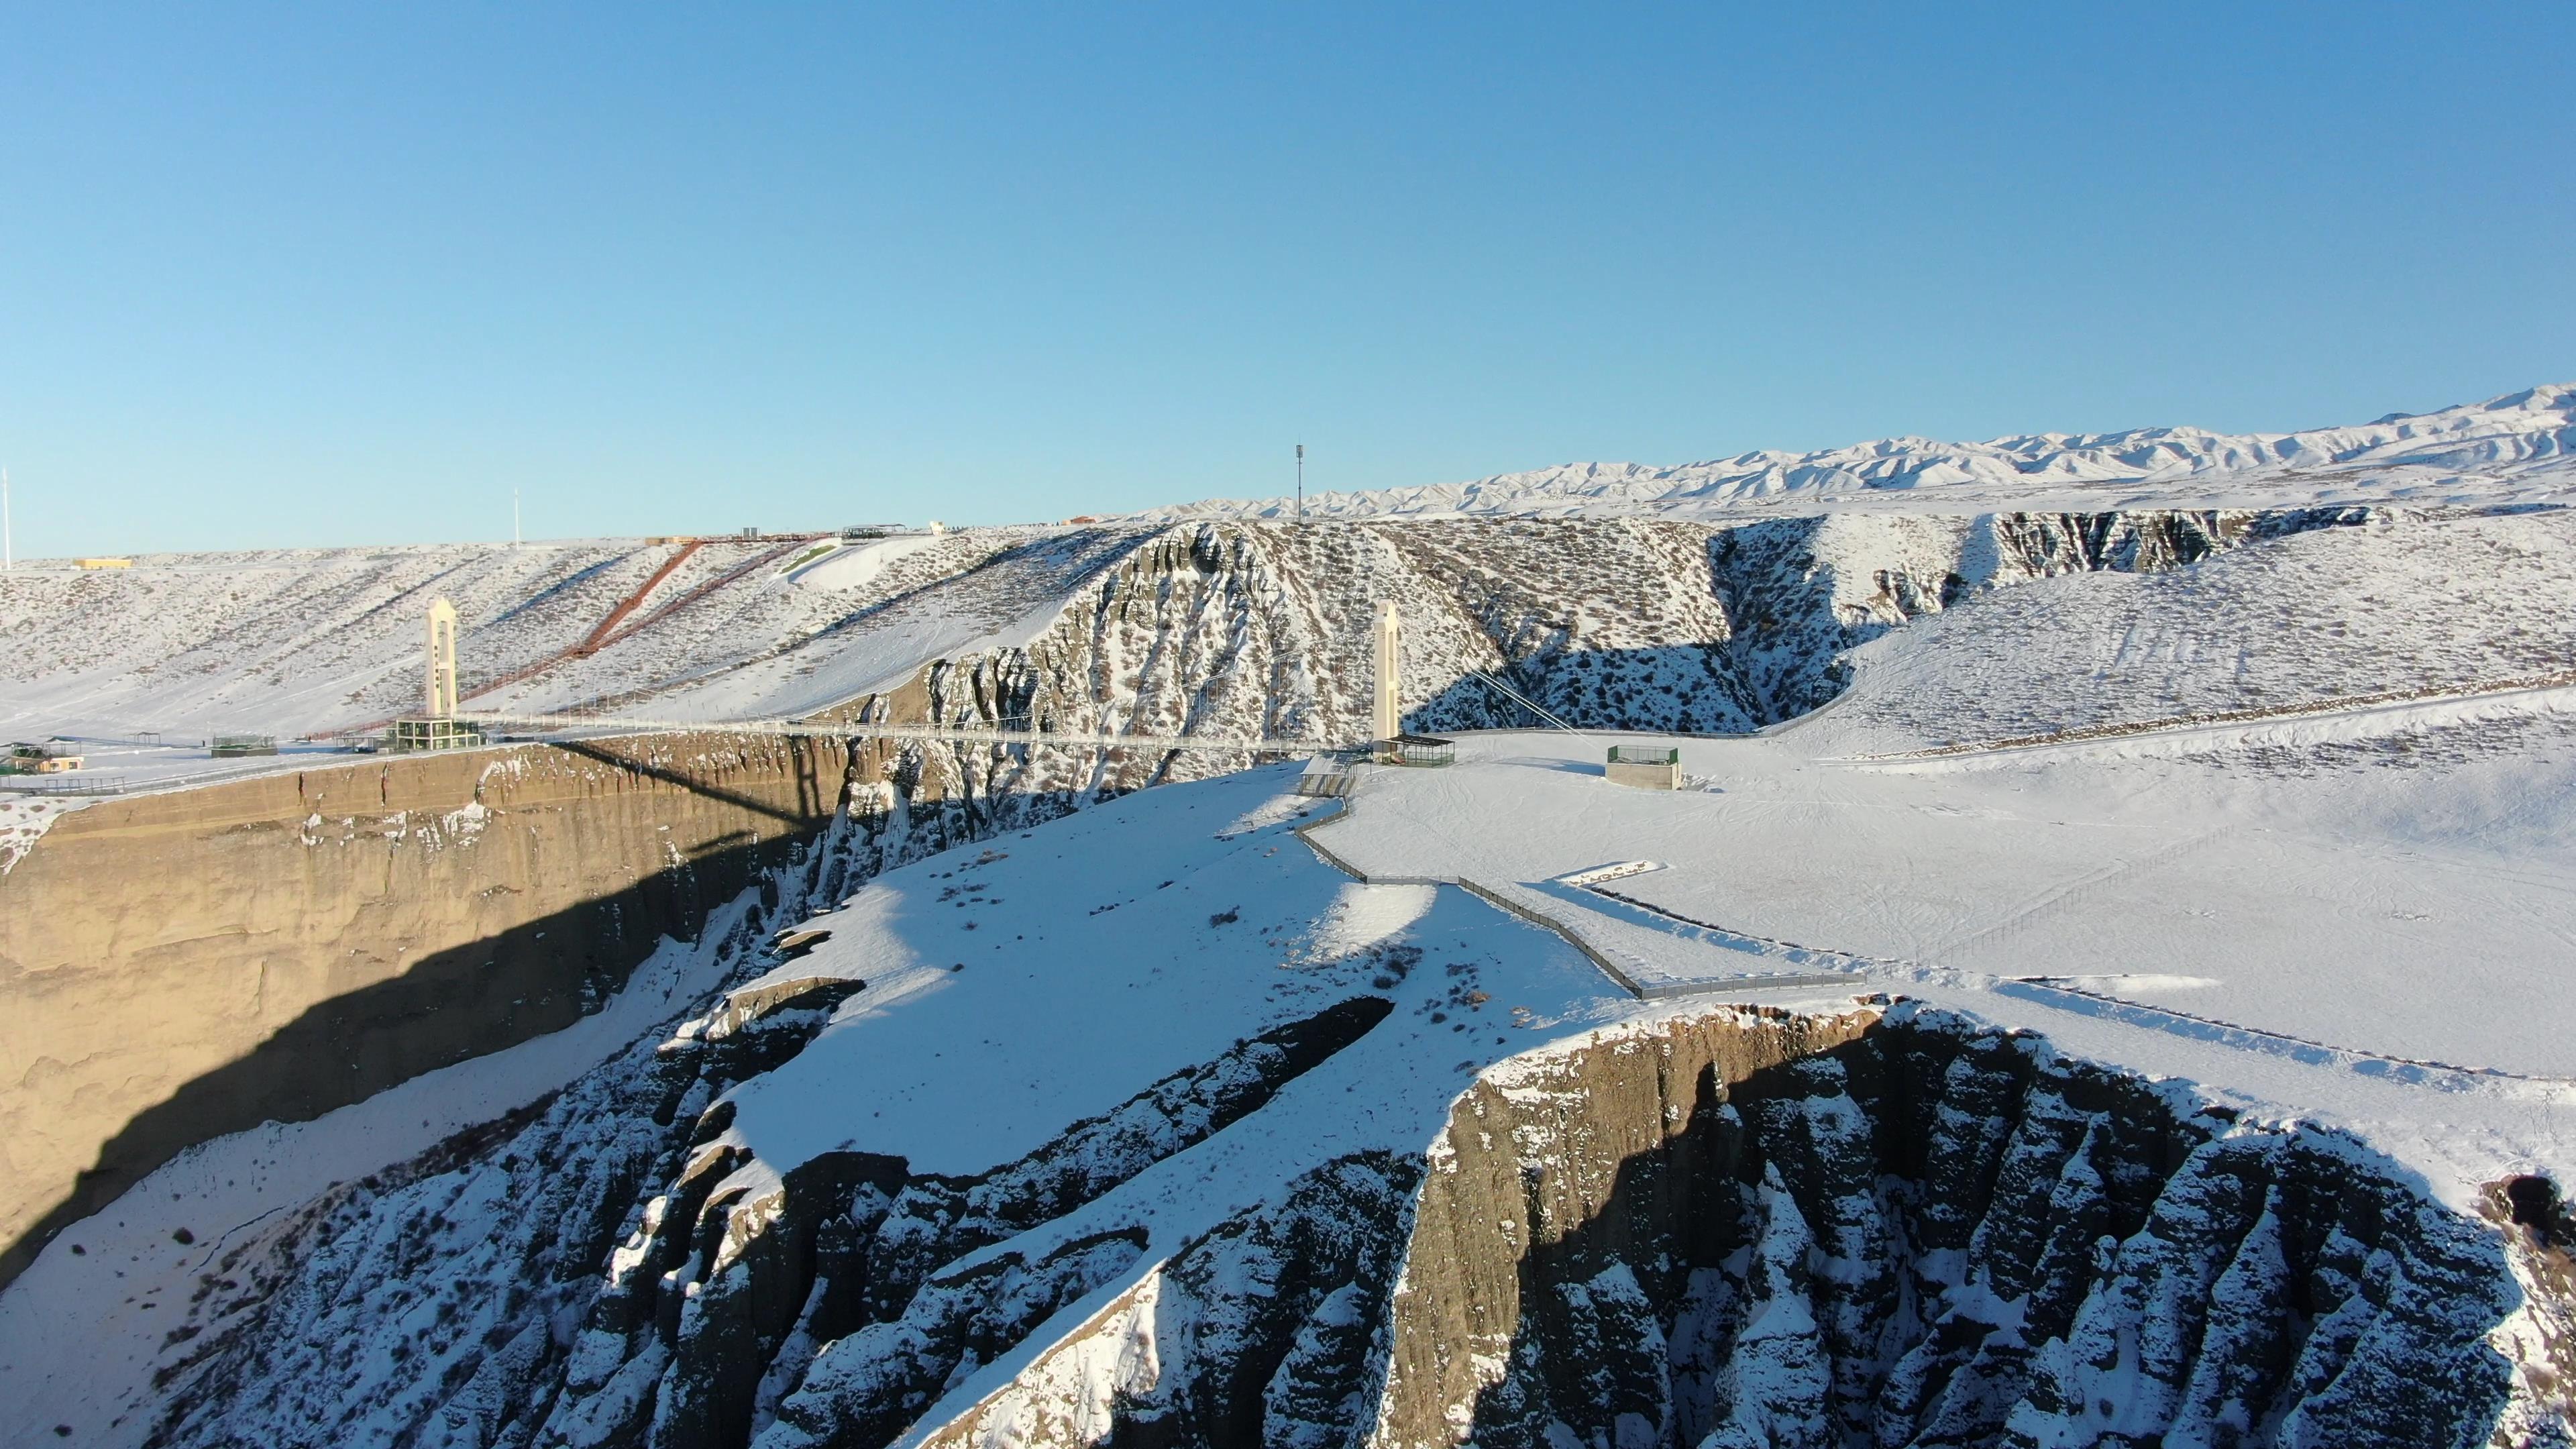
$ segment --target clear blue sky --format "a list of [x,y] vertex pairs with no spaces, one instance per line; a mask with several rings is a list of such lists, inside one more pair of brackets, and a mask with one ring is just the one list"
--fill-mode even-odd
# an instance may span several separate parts
[[1422,484],[1583,458],[1675,463],[1757,448],[2174,423],[2266,430],[2363,420],[2576,377],[2576,9],[2542,6],[1029,7],[15,6],[0,23],[0,454],[17,484],[21,553],[507,537],[510,489],[524,489],[530,537],[821,525],[882,518],[1002,521],[1288,489],[1290,443],[1303,434],[1314,488]]

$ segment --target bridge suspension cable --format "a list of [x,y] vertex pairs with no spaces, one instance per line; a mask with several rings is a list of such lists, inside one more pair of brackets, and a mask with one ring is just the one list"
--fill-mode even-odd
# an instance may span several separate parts
[[1317,740],[1133,733],[1095,733],[979,728],[896,722],[782,719],[674,721],[600,715],[518,713],[475,711],[454,716],[462,721],[483,726],[554,732],[666,733],[671,732],[730,733],[786,737],[827,737],[951,743],[1142,749],[1178,751],[1297,754],[1335,748],[1331,742]]

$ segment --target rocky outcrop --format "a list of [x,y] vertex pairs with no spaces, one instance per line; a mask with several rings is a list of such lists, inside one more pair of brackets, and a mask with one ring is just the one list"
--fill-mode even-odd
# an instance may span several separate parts
[[[658,1227],[628,1245],[637,1273],[611,1276],[581,1347],[588,1363],[669,1362],[646,1436],[656,1446],[735,1446],[776,1420],[778,1443],[883,1443],[913,1421],[942,1390],[1013,1347],[1057,1310],[1135,1264],[1145,1248],[1140,1234],[1095,1231],[1035,1253],[977,1254],[1072,1212],[1148,1167],[1222,1130],[1386,1017],[1389,1002],[1362,996],[1251,1038],[1217,1060],[1169,1076],[1102,1117],[1075,1123],[1029,1157],[968,1178],[908,1174],[902,1161],[843,1152],[772,1174],[719,1131],[665,1197],[683,1206],[645,1213]],[[588,1417],[578,1383],[533,1442],[579,1444]],[[680,1307],[654,1321],[622,1308],[643,1282]],[[689,1259],[668,1246],[694,1238],[711,1246]]]
[[[830,1018],[829,1003],[862,988],[842,982],[720,1006],[667,1040],[643,1040],[515,1120],[493,1125],[414,1162],[342,1188],[231,1246],[202,1281],[186,1353],[161,1368],[157,1385],[167,1394],[154,1443],[317,1445],[396,1438],[423,1445],[487,1445],[546,1409],[585,1373],[584,1322],[660,1323],[684,1305],[659,1291],[662,1272],[700,1245],[693,1228],[722,1172],[706,1110],[727,1086],[792,1058]],[[799,868],[776,873],[779,913],[796,918],[834,883],[828,851],[812,852]],[[750,914],[717,946],[742,973],[765,965],[763,912]],[[632,1410],[617,1393],[652,1393],[656,1378],[630,1371],[610,1391],[586,1396],[592,1417],[611,1423]],[[640,1293],[603,1292],[602,1270]]]
[[2480,1444],[2509,1421],[2564,1424],[2490,1339],[2521,1304],[2500,1235],[2421,1198],[2353,1141],[2313,1129],[2243,1126],[2137,1081],[2056,1057],[2039,1040],[1904,1015],[1841,1046],[1745,1074],[1730,1070],[1733,1024],[1708,1018],[1531,1061],[1472,1090],[1433,1160],[1395,1307],[1389,1381],[1373,1441],[1388,1445],[2033,1445]]
[[[924,1426],[917,1442],[949,1449],[994,1443],[1282,1446],[1310,1449],[1358,1443],[1380,1389],[1388,1306],[1422,1166],[1414,1159],[1372,1153],[1335,1160],[1299,1177],[1276,1203],[1237,1215],[1192,1242],[946,1423]],[[882,1439],[854,1438],[834,1442],[874,1445]]]
[[[165,1372],[175,1393],[161,1443],[245,1445],[292,1423],[315,1444],[361,1437],[454,1445],[741,1445],[762,1428],[786,1443],[884,1443],[943,1389],[1011,1349],[1061,1307],[1135,1264],[1143,1247],[1133,1234],[1093,1233],[1031,1251],[1011,1241],[1079,1208],[1142,1170],[1222,1130],[1383,1020],[1388,1003],[1362,996],[1248,1039],[1217,1059],[1174,1074],[1017,1161],[967,1178],[909,1173],[900,1159],[843,1150],[773,1172],[731,1136],[725,1086],[792,1056],[831,1015],[824,1002],[865,990],[841,981],[748,1012],[733,998],[663,1041],[589,1074],[529,1126],[465,1162],[439,1161],[340,1195],[234,1255],[223,1271],[256,1282],[189,1360]],[[1396,1195],[1382,1207],[1390,1266]]]
[[319,1441],[491,1445],[831,1446],[1045,1444],[1694,1446],[2564,1444],[2568,1221],[2553,1186],[2532,1178],[2498,1188],[2490,1225],[2433,1204],[2347,1137],[2244,1122],[2170,1089],[2058,1057],[2040,1040],[1901,1006],[1829,1016],[1734,1008],[1604,1031],[1502,1063],[1459,1097],[1446,1130],[1418,1154],[1363,1153],[1324,1163],[1178,1245],[1080,1215],[1084,1204],[1245,1116],[1383,1014],[1367,997],[1284,1027],[1163,1082],[1017,1162],[967,1180],[910,1176],[899,1160],[845,1150],[772,1172],[742,1148],[715,1093],[749,1060],[722,1041],[770,1030],[791,1050],[827,1012],[791,992],[767,1015],[726,1008],[575,1087],[535,1124],[403,1183],[362,1185],[276,1235],[275,1276],[195,1361],[164,1443],[245,1445],[292,1423]]

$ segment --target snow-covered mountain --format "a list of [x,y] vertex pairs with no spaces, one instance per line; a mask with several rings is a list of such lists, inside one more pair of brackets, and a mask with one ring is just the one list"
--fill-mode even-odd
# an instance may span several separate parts
[[[1860,508],[1973,511],[1997,507],[2086,511],[2155,507],[2283,507],[2341,503],[2481,503],[2563,496],[2576,482],[2576,385],[2560,383],[2418,415],[2394,414],[2366,424],[2282,433],[2224,434],[2188,427],[2151,427],[2099,434],[2031,434],[1971,443],[1897,437],[1802,454],[1767,450],[1671,467],[1605,462],[1573,463],[1459,483],[1310,495],[1303,504],[1306,517],[1629,514],[1716,518],[1752,511]],[[1287,517],[1292,499],[1216,500],[1144,511],[1136,517],[1157,522],[1197,517]]]

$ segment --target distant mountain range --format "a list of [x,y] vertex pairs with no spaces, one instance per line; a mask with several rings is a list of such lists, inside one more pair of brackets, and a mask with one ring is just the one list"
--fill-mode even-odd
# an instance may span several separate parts
[[[2343,501],[2474,503],[2552,497],[2576,485],[2576,383],[2540,387],[2425,414],[2392,414],[2367,424],[2284,433],[2223,434],[2190,427],[2155,427],[2094,434],[2043,433],[1965,443],[1902,436],[1805,454],[1768,450],[1676,466],[1579,462],[1451,484],[1309,495],[1307,516],[1627,514],[1697,517],[1775,510],[1894,508],[1912,511],[2034,506],[2064,496],[2068,507],[2234,505],[2271,506]],[[1141,512],[1145,520],[1287,516],[1291,499],[1215,500]]]

